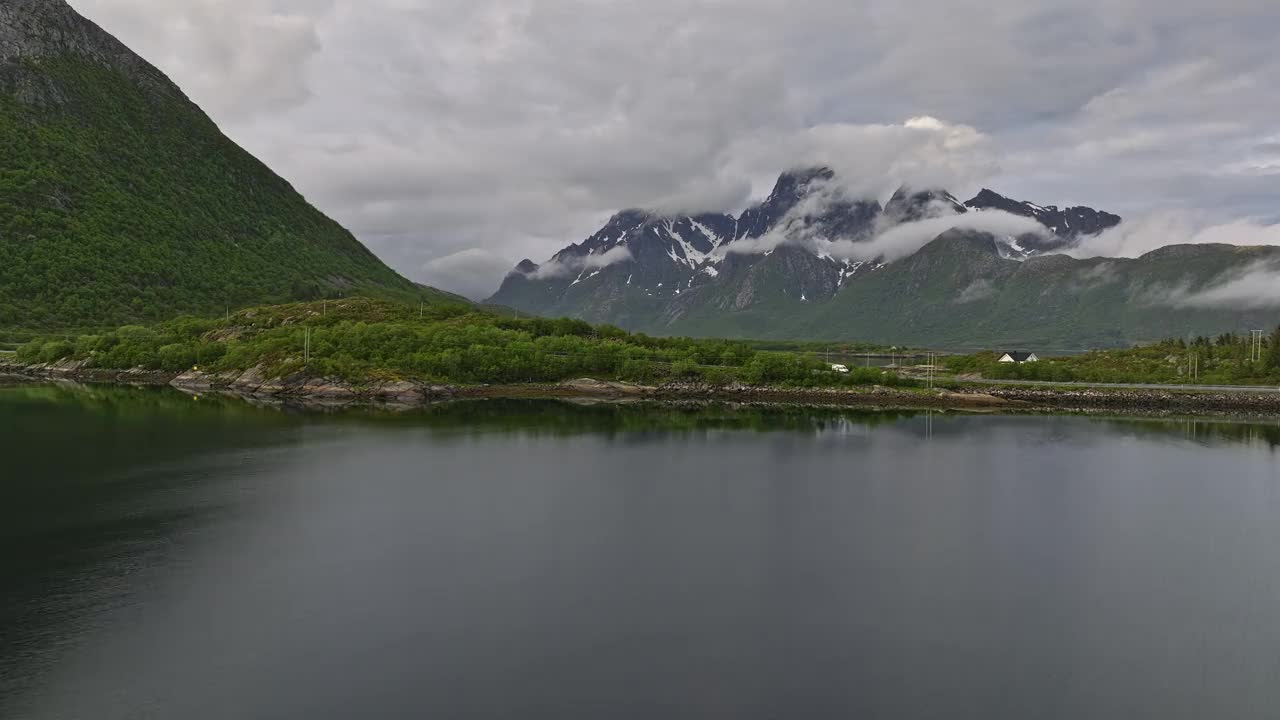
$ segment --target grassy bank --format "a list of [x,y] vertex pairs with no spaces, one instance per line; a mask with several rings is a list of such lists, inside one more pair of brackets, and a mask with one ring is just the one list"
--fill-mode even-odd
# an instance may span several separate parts
[[757,349],[744,342],[651,337],[569,319],[514,318],[459,305],[414,306],[361,298],[251,308],[220,318],[182,318],[150,326],[126,326],[102,334],[34,338],[20,347],[16,358],[23,363],[51,363],[69,359],[87,361],[88,367],[110,369],[143,368],[177,373],[195,367],[214,373],[260,368],[266,378],[300,374],[358,382],[404,378],[447,384],[500,384],[557,382],[582,376],[649,384],[673,381],[806,387],[832,387],[866,385],[911,386],[917,383],[877,369],[855,369],[847,374],[833,372],[822,360],[801,354]]

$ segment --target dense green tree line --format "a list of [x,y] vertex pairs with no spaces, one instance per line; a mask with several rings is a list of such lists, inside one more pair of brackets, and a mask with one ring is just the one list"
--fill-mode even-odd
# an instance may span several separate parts
[[[129,325],[107,333],[35,339],[18,350],[21,361],[49,363],[65,359],[90,360],[92,367],[125,369],[136,367],[177,372],[198,366],[209,371],[243,370],[260,365],[270,377],[301,373],[356,381],[402,377],[445,383],[503,383],[552,382],[584,376],[640,382],[659,382],[683,379],[719,383],[803,385],[900,384],[897,376],[875,369],[856,369],[848,374],[836,374],[823,361],[806,355],[757,350],[742,342],[651,337],[570,319],[510,318],[460,305],[434,305],[419,307],[359,298],[256,308],[213,319],[186,317],[151,326]],[[309,341],[310,358],[303,356]]]

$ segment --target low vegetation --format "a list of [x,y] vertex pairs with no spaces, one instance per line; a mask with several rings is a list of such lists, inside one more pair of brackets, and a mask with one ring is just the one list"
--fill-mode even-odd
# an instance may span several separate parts
[[1068,357],[1042,358],[1040,362],[1019,364],[999,363],[997,354],[988,352],[969,355],[947,357],[944,361],[946,369],[959,375],[980,375],[984,378],[1069,382],[1235,385],[1280,385],[1280,327],[1262,340],[1260,360],[1255,356],[1252,336],[1228,333],[1213,338],[1201,337],[1190,340],[1173,339],[1126,349],[1099,350]]
[[[0,339],[24,363],[50,363],[66,360],[87,361],[89,367],[115,369],[140,368],[178,373],[196,367],[212,373],[260,368],[268,378],[302,374],[357,383],[402,378],[445,384],[553,383],[580,377],[654,384],[676,381],[804,387],[873,385],[918,387],[924,383],[879,369],[853,367],[846,373],[834,372],[808,344],[777,345],[715,339],[659,338],[570,319],[518,318],[457,303],[413,305],[365,297],[248,308],[219,318],[184,317],[152,325],[127,325],[108,332],[73,335],[8,335]],[[959,379],[1015,379],[1053,382],[1266,385],[1280,385],[1280,327],[1263,340],[1258,360],[1251,336],[1235,334],[1167,341],[1120,350],[1102,350],[1022,364],[1001,363],[993,352],[944,357],[944,372]]]
[[356,298],[253,308],[221,318],[186,317],[150,326],[125,326],[111,332],[70,337],[39,337],[20,346],[16,357],[25,363],[50,363],[68,359],[89,361],[89,367],[124,369],[137,367],[174,372],[198,367],[209,372],[239,371],[261,366],[267,376],[280,377],[298,373],[362,382],[374,379],[411,378],[431,382],[469,384],[546,383],[582,377],[650,383],[684,380],[717,384],[736,382],[793,386],[912,385],[916,383],[873,368],[837,373],[817,358],[801,354],[760,350],[736,341],[653,337],[569,319],[512,318],[463,305],[439,304],[419,307],[379,300]]

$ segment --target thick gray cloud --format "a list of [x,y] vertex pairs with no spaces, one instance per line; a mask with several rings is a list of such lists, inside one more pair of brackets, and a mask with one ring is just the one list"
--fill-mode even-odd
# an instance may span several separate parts
[[907,4],[886,0],[395,0],[72,0],[72,4],[168,72],[240,143],[262,158],[406,275],[475,296],[495,288],[506,269],[525,256],[538,260],[587,235],[618,207],[733,210],[767,189],[773,175],[791,165],[823,159],[840,169],[854,189],[880,195],[896,181],[938,182],[962,196],[984,183],[1010,195],[1043,203],[1087,204],[1135,216],[1179,210],[1207,226],[1230,228],[1252,218],[1272,223],[1280,213],[1280,55],[1272,50],[1280,25],[1280,6],[1273,0],[921,0]]
[[1280,268],[1268,262],[1259,262],[1243,269],[1227,273],[1215,279],[1202,288],[1193,290],[1187,285],[1149,288],[1140,299],[1148,304],[1169,306],[1177,308],[1226,308],[1259,310],[1280,307]]
[[1248,220],[1238,220],[1214,225],[1203,212],[1198,214],[1188,211],[1163,211],[1154,212],[1083,240],[1078,246],[1063,251],[1078,258],[1099,257],[1136,257],[1161,247],[1174,244],[1217,244],[1255,246],[1280,246],[1280,224],[1269,224]]

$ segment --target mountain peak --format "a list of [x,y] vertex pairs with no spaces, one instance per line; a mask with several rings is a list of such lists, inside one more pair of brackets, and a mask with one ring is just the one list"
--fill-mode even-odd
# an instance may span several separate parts
[[41,79],[23,61],[48,57],[74,57],[98,66],[110,68],[152,91],[187,100],[181,90],[158,69],[134,53],[125,45],[90,20],[81,15],[64,0],[3,0],[0,4],[0,92],[13,93],[21,100],[31,105],[62,104],[67,98],[46,82],[32,82]]
[[113,50],[120,50],[124,47],[89,20],[80,15],[63,0],[6,0],[0,7],[0,59],[31,58],[61,53],[97,49],[109,38],[117,47]]
[[638,208],[628,208],[615,213],[609,220],[607,224],[611,226],[618,225],[628,225],[633,226],[641,224],[651,218],[653,214],[648,211]]
[[39,57],[70,49],[77,44],[77,25],[83,31],[93,24],[79,16],[64,0],[6,0],[0,7],[0,60],[19,58]]
[[811,166],[807,167],[793,168],[782,173],[779,178],[779,183],[807,183],[816,180],[828,181],[834,179],[835,175],[834,171],[830,168],[826,166]]
[[791,203],[799,199],[809,190],[810,185],[816,182],[826,182],[834,179],[835,175],[831,169],[826,167],[810,167],[789,170],[780,174],[775,184],[774,189],[765,203]]
[[1093,235],[1115,226],[1121,222],[1121,217],[1082,206],[1060,209],[1055,205],[1041,206],[1031,202],[1014,200],[984,188],[977,196],[965,203],[970,209],[998,210],[1034,219],[1047,228],[1060,238],[1072,240],[1082,235]]
[[970,206],[988,206],[1006,203],[1016,203],[1016,202],[988,188],[982,188],[976,196],[964,204]]
[[1058,209],[1054,206],[1043,207],[1030,202],[1014,200],[984,187],[974,198],[964,204],[973,209],[994,209],[1028,217],[1038,218],[1042,215],[1053,212]]
[[887,221],[894,224],[912,222],[942,216],[965,213],[968,209],[949,192],[939,188],[916,189],[903,185],[893,195],[884,207],[884,214]]

